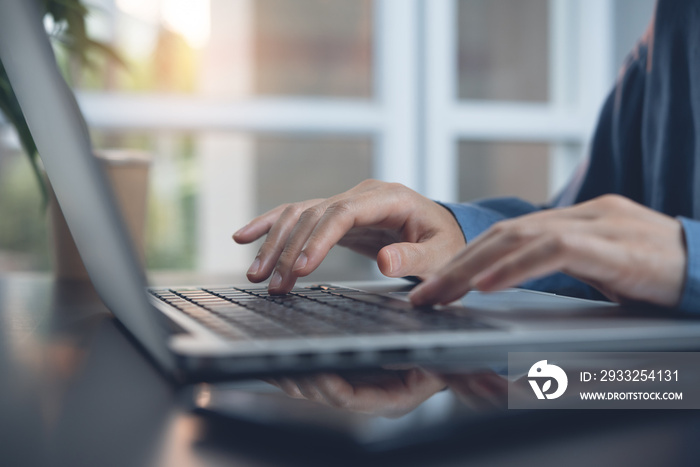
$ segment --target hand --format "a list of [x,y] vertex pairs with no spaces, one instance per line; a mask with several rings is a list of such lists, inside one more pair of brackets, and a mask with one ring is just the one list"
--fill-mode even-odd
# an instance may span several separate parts
[[287,378],[266,379],[265,381],[280,388],[290,397],[310,400],[339,409],[391,418],[399,417],[411,411],[434,394],[445,388],[445,383],[440,377],[420,368],[413,368],[405,370],[381,370],[373,372],[358,373],[347,376],[331,373],[325,373]]
[[401,185],[368,180],[341,194],[327,199],[318,199],[280,206],[258,217],[234,234],[233,238],[237,243],[246,244],[268,235],[246,275],[253,282],[262,282],[272,275],[269,287],[270,293],[281,294],[289,292],[298,277],[306,276],[316,269],[335,244],[348,247],[357,252],[376,259],[381,272],[389,277],[415,276],[426,277],[446,264],[466,243],[458,223],[447,209]]
[[642,301],[665,306],[674,306],[679,302],[682,291],[686,266],[686,251],[682,227],[679,221],[616,195],[607,195],[572,207],[545,211],[498,223],[464,248],[445,268],[413,290],[409,298],[416,305],[440,303],[445,304],[457,299],[472,289],[492,291],[517,285],[527,280],[560,271],[586,282],[598,289],[614,302]]
[[486,370],[480,372],[468,373],[445,374],[441,375],[447,386],[457,397],[460,401],[473,410],[477,412],[484,412],[496,409],[502,409],[507,408],[509,387],[507,378],[492,371]]
[[309,400],[338,409],[390,418],[396,418],[411,412],[430,397],[444,389],[450,389],[459,400],[473,410],[480,412],[507,408],[509,390],[513,392],[514,397],[527,397],[532,395],[526,381],[517,380],[510,388],[506,377],[487,370],[471,373],[438,374],[418,367],[403,370],[379,370],[371,372],[355,373],[345,376],[333,373],[322,373],[304,376],[272,378],[265,381],[281,389],[292,398]]

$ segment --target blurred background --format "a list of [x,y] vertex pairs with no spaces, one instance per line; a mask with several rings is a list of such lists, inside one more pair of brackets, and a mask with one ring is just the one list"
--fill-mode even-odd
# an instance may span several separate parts
[[[230,235],[252,217],[282,203],[336,194],[369,177],[401,182],[436,200],[463,201],[490,196],[518,196],[537,203],[545,202],[562,186],[585,154],[598,111],[625,56],[648,25],[655,0],[88,0],[91,11],[87,24],[90,36],[112,44],[125,59],[126,68],[103,56],[94,56],[96,65],[86,70],[63,55],[58,57],[90,126],[95,147],[145,150],[152,154],[146,245],[149,270],[234,274],[245,271],[258,248],[235,246]],[[38,187],[14,132],[0,116],[0,271],[41,271],[51,269],[45,213]],[[372,262],[337,248],[318,273],[331,280],[366,278],[378,273]]]

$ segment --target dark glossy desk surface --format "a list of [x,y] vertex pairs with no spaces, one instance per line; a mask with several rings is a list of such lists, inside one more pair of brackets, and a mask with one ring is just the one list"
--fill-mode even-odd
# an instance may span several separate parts
[[696,465],[700,456],[700,414],[686,412],[682,414],[656,413],[640,414],[563,412],[561,417],[520,421],[517,426],[484,426],[484,432],[474,427],[464,432],[462,443],[379,456],[334,454],[312,444],[291,446],[275,434],[251,442],[245,427],[194,416],[182,402],[189,394],[188,388],[174,388],[151,365],[124,334],[87,285],[54,283],[47,277],[23,275],[0,276],[0,465],[114,466],[305,465],[609,465]]

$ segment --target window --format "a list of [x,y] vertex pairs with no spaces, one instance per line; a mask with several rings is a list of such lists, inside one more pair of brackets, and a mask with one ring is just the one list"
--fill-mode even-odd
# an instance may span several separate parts
[[[516,195],[543,202],[560,188],[585,154],[598,111],[625,53],[647,26],[655,0],[294,0],[90,0],[96,7],[88,25],[93,34],[116,45],[129,63],[128,71],[103,58],[96,69],[78,72],[71,66],[73,83],[98,147],[137,147],[154,153],[149,221],[149,268],[192,269],[208,272],[242,273],[257,249],[235,246],[229,235],[248,220],[279,202],[330,195],[369,177],[403,183],[434,199],[453,201],[493,195]],[[41,213],[29,173],[9,132],[0,130],[0,213],[16,220],[15,227],[0,229],[0,268],[46,268]],[[375,269],[370,263],[339,252],[324,266],[333,278],[365,277]],[[531,173],[514,184],[514,169]],[[16,235],[12,229],[31,229],[32,235]]]

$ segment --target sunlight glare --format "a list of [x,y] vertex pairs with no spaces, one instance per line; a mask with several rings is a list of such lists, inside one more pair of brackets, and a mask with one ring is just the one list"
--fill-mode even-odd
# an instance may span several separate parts
[[145,23],[161,23],[167,28],[179,34],[194,48],[200,48],[207,44],[210,33],[210,0],[117,0],[116,3],[118,8],[125,13]]
[[210,31],[210,5],[208,0],[162,0],[162,20],[165,26],[174,31],[180,33],[193,48],[200,48],[205,45],[209,37]]

